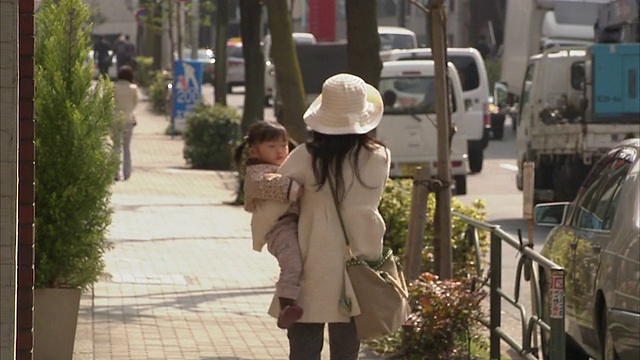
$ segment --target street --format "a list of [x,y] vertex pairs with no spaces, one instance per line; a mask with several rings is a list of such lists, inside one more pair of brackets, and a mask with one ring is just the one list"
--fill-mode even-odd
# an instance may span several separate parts
[[[470,204],[477,199],[485,200],[487,213],[486,221],[500,226],[514,237],[518,238],[518,230],[522,232],[523,243],[528,243],[528,222],[522,218],[522,192],[517,189],[515,182],[516,160],[516,135],[508,118],[505,128],[504,138],[500,140],[491,140],[484,154],[485,158],[483,169],[481,173],[469,174],[467,178],[467,185],[468,193],[457,198],[465,204]],[[517,266],[519,259],[517,250],[503,243],[502,270],[502,285],[507,293],[514,297]],[[502,325],[518,342],[522,343],[523,324],[519,310],[503,299],[502,304]],[[533,231],[534,249],[539,250],[542,246],[550,229],[546,227],[534,226]],[[228,105],[241,110],[244,96],[241,88],[236,88],[234,93],[227,96]],[[520,292],[521,303],[530,311],[530,284],[521,279]],[[208,85],[203,88],[204,99],[209,103],[213,103],[213,88]],[[503,341],[502,345],[503,353],[509,353],[513,359],[520,359]],[[265,118],[273,120],[273,108],[265,108]]]

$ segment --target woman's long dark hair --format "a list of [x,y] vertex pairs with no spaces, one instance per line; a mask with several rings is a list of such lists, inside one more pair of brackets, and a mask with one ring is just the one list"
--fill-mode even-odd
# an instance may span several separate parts
[[378,146],[384,146],[383,143],[366,134],[328,135],[316,132],[313,132],[311,140],[307,142],[307,148],[312,158],[312,166],[317,188],[319,191],[325,184],[330,174],[334,182],[335,189],[339,199],[343,199],[345,192],[345,187],[342,170],[344,162],[349,157],[348,161],[352,162],[355,176],[362,185],[367,186],[361,178],[358,161],[360,152],[364,149],[367,151],[372,151]]

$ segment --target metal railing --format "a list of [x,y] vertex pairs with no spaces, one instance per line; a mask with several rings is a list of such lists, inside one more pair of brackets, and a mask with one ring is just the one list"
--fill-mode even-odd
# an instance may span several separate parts
[[[565,304],[565,292],[564,287],[565,269],[534,251],[532,246],[526,245],[501,229],[500,226],[479,221],[454,211],[452,215],[461,219],[469,225],[464,235],[475,248],[476,254],[476,274],[473,284],[490,288],[490,320],[482,319],[481,323],[490,330],[490,356],[492,360],[500,360],[500,340],[504,341],[523,358],[532,360],[539,359],[539,348],[531,344],[540,328],[542,336],[542,347],[548,347],[549,360],[565,360],[565,351],[566,345],[564,324]],[[518,263],[513,297],[502,288],[502,246],[504,242],[519,252],[520,258]],[[502,298],[519,311],[522,331],[522,344],[506,332],[502,325]],[[480,243],[478,234],[478,230],[489,232],[491,237],[490,244],[490,265],[489,270],[485,276],[482,269]],[[527,314],[526,306],[519,302],[522,277],[531,284],[531,315]],[[549,306],[544,308],[538,272],[534,262],[545,270],[548,287],[543,290]],[[543,314],[544,310],[549,314]]]

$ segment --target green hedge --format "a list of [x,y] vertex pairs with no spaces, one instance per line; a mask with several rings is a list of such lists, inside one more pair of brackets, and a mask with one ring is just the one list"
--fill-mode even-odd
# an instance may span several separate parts
[[[384,238],[385,246],[392,248],[397,255],[403,255],[407,237],[411,199],[411,194],[413,183],[412,179],[403,179],[399,180],[390,180],[386,183],[384,194],[379,207],[380,212],[385,221],[387,228]],[[452,217],[452,239],[454,268],[454,277],[459,278],[465,278],[476,270],[475,249],[464,239],[464,233],[466,229],[466,224],[460,218]],[[422,266],[422,272],[434,272],[433,253],[435,203],[435,194],[430,193],[427,204],[427,218],[425,229],[424,248]],[[451,202],[452,210],[481,221],[485,221],[485,203],[481,200],[475,200],[471,206],[466,206],[454,197]],[[484,252],[488,250],[489,236],[485,233],[479,239]]]
[[187,125],[184,136],[185,140],[185,145],[183,153],[185,159],[193,168],[223,170],[231,170],[233,165],[232,154],[234,149],[240,143],[241,139],[240,117],[236,110],[219,104],[213,105],[197,104],[193,112],[186,117]]

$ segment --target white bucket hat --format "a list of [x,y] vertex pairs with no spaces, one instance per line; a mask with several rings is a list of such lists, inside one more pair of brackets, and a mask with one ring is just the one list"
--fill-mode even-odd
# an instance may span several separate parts
[[303,115],[304,120],[308,127],[317,132],[330,135],[353,134],[364,134],[377,127],[382,117],[383,111],[383,100],[378,90],[365,82],[361,78],[351,74],[341,73],[328,78],[323,84],[322,93],[316,98]]

